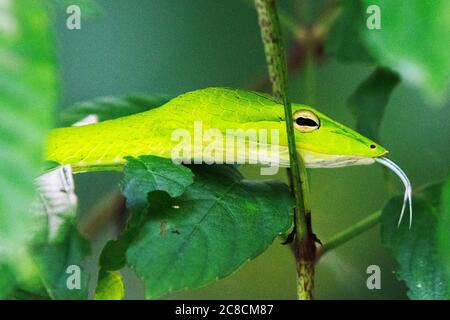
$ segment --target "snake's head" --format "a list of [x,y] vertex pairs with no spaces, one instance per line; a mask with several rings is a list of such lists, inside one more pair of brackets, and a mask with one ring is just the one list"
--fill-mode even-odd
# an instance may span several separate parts
[[297,104],[293,104],[293,117],[297,148],[302,156],[307,167],[337,167],[361,164],[369,164],[373,163],[375,158],[385,155],[388,151],[380,145],[368,138],[330,118],[314,109],[308,106]]
[[399,220],[399,225],[402,219],[406,208],[409,203],[410,228],[412,223],[412,185],[404,171],[396,164],[384,156],[388,151],[378,144],[355,131],[339,123],[310,107],[303,105],[293,104],[293,117],[297,149],[302,156],[307,167],[339,167],[360,164],[370,164],[376,161],[394,172],[401,180],[405,188],[403,203]]

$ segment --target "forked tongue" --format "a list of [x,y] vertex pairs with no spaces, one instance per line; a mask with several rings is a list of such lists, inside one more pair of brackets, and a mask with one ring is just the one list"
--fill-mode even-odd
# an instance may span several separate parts
[[402,220],[407,204],[409,202],[409,217],[410,219],[409,224],[409,228],[411,228],[412,222],[412,186],[407,176],[404,172],[399,166],[389,159],[384,157],[374,158],[374,160],[385,166],[395,173],[401,180],[404,185],[405,189],[403,203],[398,223],[398,227]]

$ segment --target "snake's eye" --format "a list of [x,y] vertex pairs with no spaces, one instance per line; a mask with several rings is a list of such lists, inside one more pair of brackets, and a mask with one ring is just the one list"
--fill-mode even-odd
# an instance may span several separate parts
[[320,127],[320,121],[318,117],[312,112],[308,110],[299,110],[294,113],[293,119],[294,121],[294,127],[298,129],[301,132],[305,132],[305,133],[314,131]]

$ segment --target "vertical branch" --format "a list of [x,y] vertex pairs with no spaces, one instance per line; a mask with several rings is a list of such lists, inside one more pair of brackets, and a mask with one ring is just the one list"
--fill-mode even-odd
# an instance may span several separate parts
[[311,224],[311,214],[309,202],[309,191],[306,172],[301,157],[297,152],[295,140],[291,106],[287,91],[287,68],[285,55],[282,43],[280,27],[276,9],[275,0],[255,0],[255,4],[258,15],[259,24],[267,62],[270,78],[273,90],[273,95],[278,101],[284,105],[285,117],[289,151],[291,168],[288,172],[291,185],[291,189],[295,197],[296,203],[296,208],[294,218],[295,227],[294,248],[297,266],[297,273],[298,295],[298,299],[312,299],[313,295],[312,293],[314,284],[314,266],[316,249]]

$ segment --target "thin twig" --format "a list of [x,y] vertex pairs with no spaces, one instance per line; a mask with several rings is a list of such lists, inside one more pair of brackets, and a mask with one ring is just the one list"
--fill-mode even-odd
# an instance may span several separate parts
[[286,126],[291,167],[289,173],[291,184],[291,189],[296,199],[295,222],[295,232],[294,246],[297,265],[298,287],[298,299],[312,299],[313,295],[314,279],[315,247],[314,238],[311,225],[311,212],[309,202],[309,194],[306,171],[301,158],[296,148],[291,106],[287,92],[287,65],[283,48],[279,21],[274,0],[255,0],[255,4],[258,15],[259,24],[272,86],[273,95],[278,101],[284,105]]
[[372,228],[378,224],[381,216],[381,210],[375,212],[363,219],[344,230],[340,232],[334,236],[319,249],[317,253],[317,260],[322,256],[329,251],[334,249],[343,244],[356,237],[366,231]]
[[125,206],[125,199],[119,191],[113,191],[99,201],[96,205],[91,211],[87,213],[86,217],[79,224],[79,228],[80,232],[90,239],[95,238],[103,227],[114,218],[120,217],[122,213],[126,211]]

